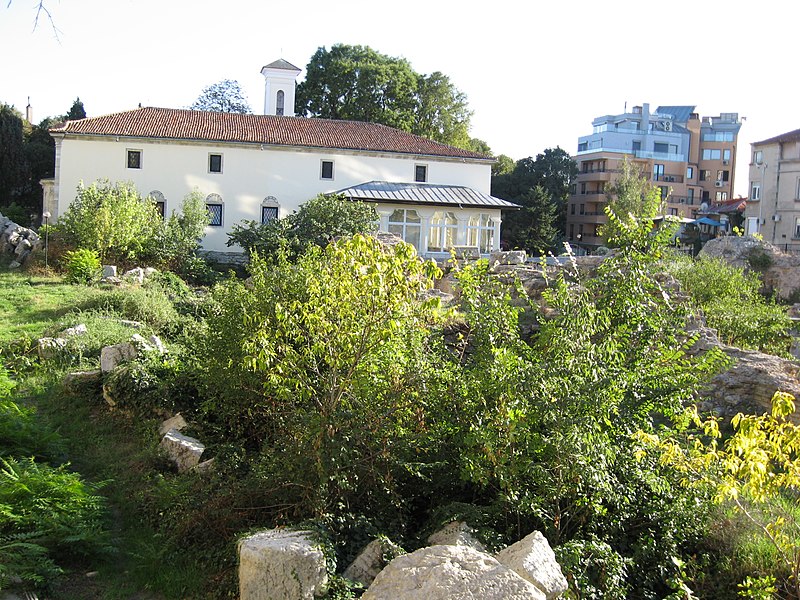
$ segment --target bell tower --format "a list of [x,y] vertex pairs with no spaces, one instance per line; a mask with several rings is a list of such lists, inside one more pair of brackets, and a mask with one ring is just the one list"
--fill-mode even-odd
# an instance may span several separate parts
[[295,116],[295,93],[296,79],[302,70],[287,61],[280,59],[262,67],[261,72],[265,79],[265,92],[264,115]]

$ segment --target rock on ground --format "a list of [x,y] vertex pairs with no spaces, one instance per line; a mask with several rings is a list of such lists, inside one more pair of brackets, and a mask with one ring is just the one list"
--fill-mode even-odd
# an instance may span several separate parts
[[452,546],[436,545],[396,558],[388,564],[361,598],[365,600],[544,600],[545,596],[540,590],[489,555],[467,546]]
[[316,596],[323,595],[327,590],[327,574],[324,554],[317,544],[312,541],[312,532],[277,529],[257,533],[241,540],[238,545],[239,563],[239,578],[240,600],[310,600]]
[[205,449],[204,445],[197,439],[184,435],[173,429],[171,429],[164,435],[160,444],[170,458],[175,464],[180,473],[184,472],[198,465],[200,461],[200,458]]
[[482,543],[473,535],[474,531],[467,523],[458,521],[452,521],[427,538],[429,545],[448,545],[469,546],[481,552],[485,552],[486,550]]
[[136,347],[129,343],[122,343],[102,348],[100,357],[101,369],[104,373],[110,372],[120,364],[134,359],[137,355]]
[[498,553],[496,557],[498,561],[511,569],[541,590],[548,600],[556,599],[567,590],[568,584],[557,561],[554,553],[545,537],[539,531],[535,531],[529,535]]
[[344,572],[343,576],[348,579],[359,582],[366,587],[370,585],[378,574],[384,568],[386,563],[384,559],[385,555],[396,556],[401,555],[403,552],[401,548],[386,539],[375,539],[366,546]]

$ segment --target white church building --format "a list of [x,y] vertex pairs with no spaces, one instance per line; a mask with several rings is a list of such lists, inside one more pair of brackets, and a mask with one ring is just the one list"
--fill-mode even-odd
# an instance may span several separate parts
[[499,249],[501,210],[519,208],[512,203],[490,196],[491,157],[436,142],[386,126],[362,122],[294,117],[295,83],[301,70],[282,59],[263,67],[265,96],[264,115],[238,114],[148,107],[109,115],[65,122],[49,130],[56,143],[55,178],[44,182],[44,208],[55,220],[73,201],[81,181],[88,185],[99,179],[134,182],[139,192],[157,202],[164,215],[179,208],[183,198],[197,188],[205,198],[211,219],[202,247],[211,252],[230,252],[226,244],[232,226],[245,220],[262,221],[286,216],[317,194],[339,192],[350,198],[374,203],[380,218],[380,229],[400,235],[424,256],[445,257],[452,247],[474,248],[483,254]]

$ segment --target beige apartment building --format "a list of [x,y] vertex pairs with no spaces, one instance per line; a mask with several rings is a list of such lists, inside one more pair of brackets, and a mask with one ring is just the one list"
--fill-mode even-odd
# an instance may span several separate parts
[[665,214],[694,219],[700,210],[731,199],[734,183],[737,138],[741,123],[737,113],[726,113],[713,117],[700,117],[693,106],[659,106],[654,112],[646,103],[620,115],[604,115],[593,120],[593,133],[579,138],[577,154],[573,157],[578,164],[578,177],[569,199],[566,238],[573,243],[589,248],[602,245],[603,241],[598,234],[598,227],[607,221],[604,208],[608,201],[607,191],[620,172],[623,161],[627,159],[637,165],[643,175],[661,190]]
[[800,129],[761,141],[753,143],[749,168],[750,196],[745,213],[746,221],[746,234],[759,233],[768,241],[788,251],[800,251]]

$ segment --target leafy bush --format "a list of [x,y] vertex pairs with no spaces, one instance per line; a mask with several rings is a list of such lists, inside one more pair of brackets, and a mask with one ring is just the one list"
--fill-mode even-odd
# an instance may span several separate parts
[[97,486],[84,482],[78,475],[68,472],[65,467],[55,468],[35,462],[31,459],[0,458],[0,537],[0,588],[4,588],[17,578],[41,586],[61,570],[58,563],[76,556],[93,554],[108,549],[107,536],[103,527],[104,505],[102,498],[96,494]]
[[79,186],[77,196],[59,220],[58,228],[75,247],[95,250],[101,261],[116,259],[133,259],[143,254],[148,244],[154,240],[160,226],[161,220],[154,203],[144,200],[131,182],[118,182],[112,185],[108,180],[95,182],[90,187]]
[[721,259],[703,257],[694,261],[687,258],[672,260],[667,266],[681,284],[682,289],[686,291],[704,312],[708,326],[718,330],[720,339],[725,343],[748,349],[754,349],[781,355],[786,354],[790,340],[788,332],[791,328],[791,321],[783,308],[764,298],[760,293],[761,283],[758,275],[730,265]]
[[101,310],[110,315],[118,315],[123,318],[144,323],[157,333],[176,331],[181,327],[183,320],[170,299],[159,284],[154,283],[144,287],[114,290],[92,302],[90,307]]
[[67,280],[73,283],[91,283],[98,280],[101,274],[101,263],[98,255],[96,251],[88,249],[77,249],[79,250],[69,251],[64,255],[64,263],[67,274]]
[[432,284],[436,266],[419,261],[412,246],[401,244],[385,249],[376,239],[358,236],[307,252],[293,265],[280,260],[273,266],[255,256],[251,264],[252,284],[229,282],[214,293],[217,307],[209,317],[209,332],[203,358],[207,416],[248,447],[262,449],[260,469],[287,492],[287,510],[303,516],[320,516],[350,502],[352,511],[377,514],[396,499],[396,480],[406,471],[401,465],[422,424],[416,421],[418,365],[427,326],[435,317],[434,305],[419,303],[416,293]]
[[197,253],[205,228],[210,223],[210,216],[202,195],[196,190],[184,197],[179,214],[174,212],[167,218],[159,229],[148,258],[153,262],[181,273],[188,273],[198,267],[192,263],[198,259]]
[[[51,459],[60,453],[61,447],[58,436],[47,428],[41,425],[35,416],[35,411],[31,408],[20,406],[9,398],[4,398],[0,393],[0,457],[19,456],[34,457],[38,459]],[[2,377],[2,369],[0,369],[0,377]]]
[[229,235],[228,246],[239,245],[249,253],[256,252],[263,257],[272,257],[283,251],[291,257],[301,254],[311,246],[325,247],[328,243],[340,237],[347,237],[357,234],[366,234],[374,231],[377,214],[373,206],[362,202],[351,201],[342,196],[321,194],[302,205],[297,212],[282,219],[276,219],[262,225],[253,221],[245,221],[243,225],[235,225]]

